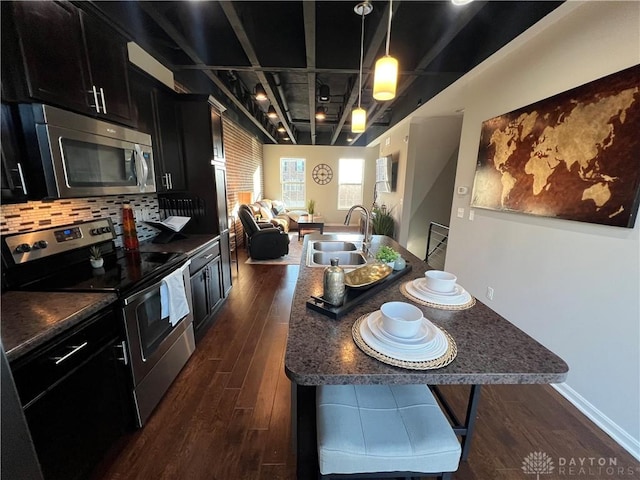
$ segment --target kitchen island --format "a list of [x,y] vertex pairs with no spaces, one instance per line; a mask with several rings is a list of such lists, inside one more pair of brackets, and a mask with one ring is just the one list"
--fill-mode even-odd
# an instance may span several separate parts
[[[315,438],[309,432],[315,432],[315,386],[331,384],[426,384],[432,386],[447,384],[471,385],[468,409],[464,423],[452,418],[454,429],[463,439],[463,460],[468,456],[481,384],[557,383],[566,380],[568,365],[559,357],[478,300],[472,307],[464,310],[445,310],[416,304],[404,297],[400,290],[402,283],[421,277],[429,266],[389,237],[374,236],[369,250],[372,257],[382,245],[388,245],[401,253],[412,270],[358,305],[346,315],[336,320],[308,308],[305,303],[313,296],[321,297],[323,268],[307,266],[306,256],[310,241],[322,240],[362,241],[362,235],[306,235],[299,276],[292,304],[285,360],[285,372],[292,382],[292,404],[296,411],[292,422],[297,431],[298,457],[298,478],[313,478],[317,462],[315,458]],[[384,302],[405,301],[417,305],[429,320],[449,333],[457,343],[457,357],[447,366],[432,370],[410,370],[386,364],[365,354],[354,342],[351,327],[360,316],[376,311]]]

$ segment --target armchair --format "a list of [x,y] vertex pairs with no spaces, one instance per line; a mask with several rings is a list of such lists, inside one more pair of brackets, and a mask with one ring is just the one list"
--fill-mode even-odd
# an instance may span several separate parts
[[288,235],[272,225],[268,224],[264,224],[258,225],[250,208],[246,205],[241,205],[238,211],[239,217],[248,238],[248,244],[249,254],[252,259],[259,260],[273,259],[278,258],[288,253],[289,249],[289,239]]

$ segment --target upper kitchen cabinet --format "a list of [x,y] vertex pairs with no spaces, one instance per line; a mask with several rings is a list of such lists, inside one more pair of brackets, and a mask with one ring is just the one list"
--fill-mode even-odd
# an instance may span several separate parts
[[1,181],[1,199],[2,203],[19,203],[27,201],[27,193],[18,146],[15,134],[16,127],[15,126],[14,113],[10,106],[3,103],[1,106],[1,119],[0,123],[1,135],[0,149],[1,153],[1,169],[0,173]]
[[103,23],[67,2],[37,1],[33,2],[3,2],[3,17],[10,17],[2,25],[8,27],[3,34],[3,45],[14,44],[18,47],[9,50],[8,54],[15,53],[16,57],[12,63],[18,67],[3,75],[3,94],[12,100],[27,101],[34,100],[129,125],[133,125],[132,112],[128,80],[128,57],[125,38]]
[[137,120],[138,130],[152,135],[157,193],[183,191],[187,188],[182,148],[180,125],[178,118],[177,106],[180,95],[140,70],[132,67],[130,71],[131,89]]
[[223,145],[222,122],[222,118],[219,112],[216,109],[212,108],[210,109],[211,117],[211,125],[213,148],[213,159],[219,161],[224,162],[225,160],[224,149]]

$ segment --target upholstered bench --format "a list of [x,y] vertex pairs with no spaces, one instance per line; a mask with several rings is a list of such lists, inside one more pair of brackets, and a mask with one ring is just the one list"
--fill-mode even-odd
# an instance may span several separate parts
[[415,477],[432,475],[444,479],[449,479],[452,472],[457,470],[461,453],[461,446],[451,426],[427,386],[421,385],[326,385],[317,387],[316,399],[318,455],[321,478],[349,478],[350,474],[376,473],[375,478],[395,476]]

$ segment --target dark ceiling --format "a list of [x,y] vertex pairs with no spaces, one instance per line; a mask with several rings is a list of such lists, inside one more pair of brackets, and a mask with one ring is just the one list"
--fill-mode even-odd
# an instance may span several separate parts
[[[360,54],[361,17],[354,12],[356,1],[156,1],[92,2],[92,7],[130,39],[136,42],[172,71],[177,81],[191,91],[208,91],[231,110],[267,143],[287,143],[311,145],[364,145],[377,137],[560,5],[560,1],[476,1],[463,6],[455,6],[449,1],[394,0],[389,53],[399,60],[400,74],[396,98],[387,102],[376,102],[372,96],[373,64],[384,52],[390,3],[374,0],[372,13],[365,17],[362,106],[368,111],[366,133],[351,134],[350,112],[358,102],[358,77]],[[251,96],[257,83],[264,85],[269,101],[258,102]],[[330,101],[318,102],[319,85],[329,85]],[[327,110],[325,121],[316,120],[314,114],[319,105]],[[279,118],[272,120],[265,116],[269,103],[275,107]],[[284,134],[277,133],[275,126],[281,121],[288,131]]]

